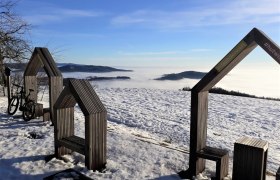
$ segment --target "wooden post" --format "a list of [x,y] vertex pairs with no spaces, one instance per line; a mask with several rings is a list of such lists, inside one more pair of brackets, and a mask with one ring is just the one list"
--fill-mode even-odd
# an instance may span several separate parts
[[5,74],[7,78],[6,84],[7,88],[8,100],[8,104],[10,104],[11,96],[11,88],[10,90],[11,86],[10,77],[11,70],[7,67],[5,67]]
[[29,91],[29,89],[33,89],[35,91],[31,92],[31,93],[29,98],[31,99],[35,102],[37,102],[37,80],[36,76],[24,76],[24,80],[25,92],[28,93]]
[[37,103],[35,103],[35,117],[39,117],[43,115],[43,104]]
[[69,137],[74,135],[74,108],[72,107],[69,108],[59,109],[55,111],[55,118],[54,118],[56,122],[54,122],[54,127],[55,147],[55,156],[59,158],[64,155],[67,154],[71,153],[72,151],[64,146],[63,146],[58,142],[64,138]]
[[62,76],[53,76],[55,77],[50,77],[49,82],[49,92],[50,106],[49,104],[50,112],[50,117],[52,121],[54,114],[54,112],[53,107],[63,88],[63,80]]
[[8,100],[8,104],[10,104],[11,96],[11,85],[10,76],[7,76],[7,88]]
[[189,170],[188,170],[191,176],[193,176],[201,172],[205,169],[205,159],[199,158],[197,158],[196,154],[199,150],[203,149],[206,145],[207,127],[208,103],[208,91],[203,92],[199,92],[191,91],[191,116],[190,135],[191,133],[190,140],[190,147],[189,166]]
[[268,142],[263,140],[253,138],[245,137],[241,137],[243,138],[238,139],[234,145],[234,149],[233,170],[233,180],[239,180],[243,179],[250,180],[265,180],[266,176],[267,153],[268,151]]
[[276,174],[276,180],[280,180],[280,166]]

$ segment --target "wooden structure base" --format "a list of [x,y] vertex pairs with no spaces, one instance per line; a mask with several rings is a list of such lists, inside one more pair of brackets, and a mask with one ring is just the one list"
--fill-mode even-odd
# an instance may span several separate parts
[[245,137],[241,137],[243,138],[238,139],[234,145],[234,149],[233,170],[233,180],[265,180],[266,176],[267,153],[268,151],[268,142],[260,139]]
[[229,154],[227,150],[220,149],[206,146],[206,147],[201,150],[197,152],[197,157],[200,158],[215,161],[216,163],[216,175],[215,179],[217,180],[221,180],[228,175],[229,159]]

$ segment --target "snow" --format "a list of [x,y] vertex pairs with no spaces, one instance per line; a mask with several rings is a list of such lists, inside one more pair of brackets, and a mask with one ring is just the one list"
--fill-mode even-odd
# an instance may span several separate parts
[[[64,156],[65,161],[54,158],[45,163],[44,157],[54,154],[54,141],[53,126],[48,122],[43,122],[41,117],[27,122],[22,119],[20,112],[13,116],[7,115],[7,97],[0,97],[0,179],[40,179],[69,168],[73,168],[94,179],[180,179],[177,173],[188,168],[188,157],[190,125],[190,92],[174,90],[135,88],[101,88],[95,87],[97,93],[108,110],[107,163],[105,172],[95,172],[86,168],[84,164],[84,156],[77,153]],[[209,99],[208,137],[207,145],[223,148],[230,151],[230,173],[231,175],[234,141],[243,136],[255,137],[269,141],[268,162],[267,170],[275,175],[280,163],[280,121],[280,101],[275,101],[210,94]],[[84,117],[77,105],[75,111],[75,134],[84,137]],[[205,173],[197,176],[197,179],[207,179],[206,175],[212,174],[215,169],[215,163],[207,161]],[[48,107],[48,98],[46,94],[42,101]],[[275,177],[267,175],[267,179],[275,179]]]

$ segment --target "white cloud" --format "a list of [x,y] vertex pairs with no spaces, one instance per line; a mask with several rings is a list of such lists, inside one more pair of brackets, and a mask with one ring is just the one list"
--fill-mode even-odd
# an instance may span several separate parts
[[214,50],[212,49],[204,48],[201,48],[197,49],[190,49],[183,51],[184,50],[164,51],[157,51],[139,52],[134,52],[118,51],[117,53],[118,55],[127,56],[149,56],[147,57],[156,56],[164,56],[177,57],[181,55],[186,56],[184,55],[189,54],[193,52],[208,52]]
[[111,23],[116,26],[122,26],[137,25],[150,28],[172,29],[199,26],[223,25],[232,24],[242,24],[253,23],[251,24],[260,23],[264,24],[271,23],[280,23],[280,2],[277,0],[272,0],[268,1],[262,0],[258,0],[254,1],[250,0],[240,0],[238,1],[231,1],[226,4],[219,4],[214,7],[208,8],[202,7],[194,9],[189,10],[173,11],[151,10],[139,10],[128,14],[124,14],[113,18]]
[[46,8],[35,10],[37,11],[30,12],[33,14],[24,17],[27,21],[33,24],[38,24],[52,22],[58,22],[67,19],[73,18],[77,18],[84,17],[82,18],[93,17],[97,17],[102,16],[106,13],[95,11],[86,10],[74,9],[59,8],[51,7],[44,7]]
[[183,54],[187,52],[179,51],[157,51],[151,52],[153,51],[147,52],[128,52],[121,51],[117,52],[119,55],[130,56],[146,56],[161,55],[170,55]]

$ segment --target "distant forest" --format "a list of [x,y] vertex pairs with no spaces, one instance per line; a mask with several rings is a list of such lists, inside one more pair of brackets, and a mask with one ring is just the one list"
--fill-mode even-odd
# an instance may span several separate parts
[[[260,97],[253,95],[249,95],[251,94],[244,93],[237,91],[229,91],[221,88],[217,88],[215,87],[211,89],[210,88],[209,93],[219,94],[228,95],[237,96],[246,97],[253,98],[264,99],[271,100],[280,101],[280,99],[278,98],[264,97]],[[191,91],[191,88],[189,87],[185,87],[181,90],[186,91]]]

